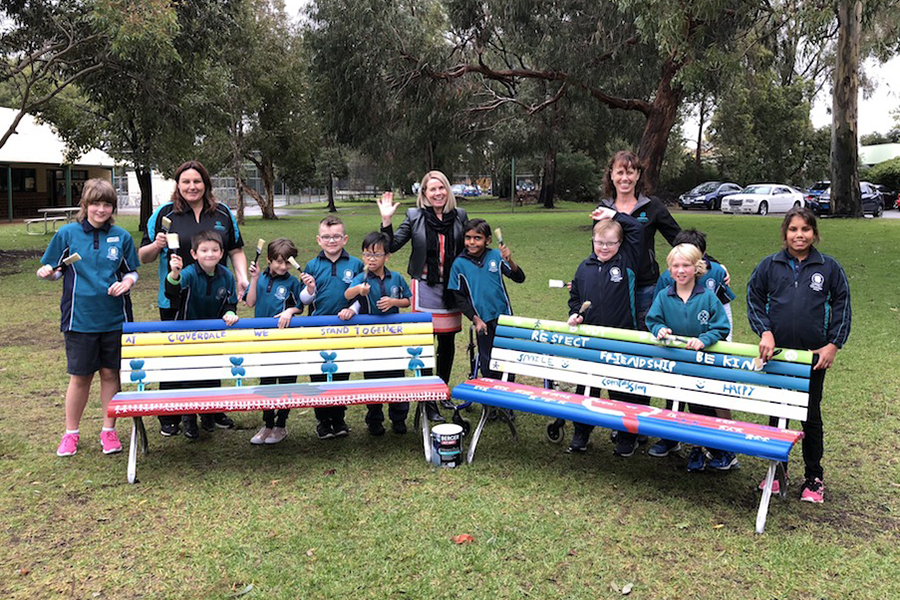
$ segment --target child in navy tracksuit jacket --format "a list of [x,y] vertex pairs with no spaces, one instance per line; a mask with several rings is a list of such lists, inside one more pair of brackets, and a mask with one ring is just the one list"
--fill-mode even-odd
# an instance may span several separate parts
[[[808,414],[803,426],[804,434],[802,448],[805,467],[805,481],[801,489],[801,500],[820,504],[824,500],[823,470],[821,464],[823,452],[823,431],[821,405],[825,373],[832,363],[837,352],[848,340],[851,322],[850,292],[847,278],[842,268],[832,257],[820,253],[813,245],[819,241],[816,218],[807,208],[795,208],[788,212],[783,221],[781,231],[785,248],[780,252],[763,259],[753,272],[748,284],[747,309],[751,329],[760,336],[760,359],[771,359],[776,346],[812,350],[816,355],[810,378]],[[776,425],[777,419],[769,424]]]
[[[679,244],[672,249],[667,258],[668,269],[675,282],[656,296],[647,315],[646,324],[649,331],[659,339],[664,339],[672,334],[691,337],[687,343],[687,349],[700,350],[725,338],[731,330],[723,306],[714,293],[697,282],[707,267],[700,249],[691,244]],[[732,453],[710,448],[711,458],[709,466],[721,470],[726,470],[737,467],[737,457]],[[705,453],[701,447],[694,447],[688,460],[688,470],[692,472],[703,471],[707,465]],[[691,413],[716,416],[715,408],[690,404]]]
[[490,225],[482,219],[472,219],[467,222],[464,241],[466,250],[456,258],[451,269],[447,287],[453,291],[460,311],[475,324],[480,369],[483,376],[498,379],[502,374],[490,369],[490,357],[499,316],[503,314],[511,315],[513,311],[503,279],[504,275],[517,283],[525,282],[525,273],[513,259],[509,247],[501,243],[500,250],[489,248],[492,239]]
[[[302,306],[311,303],[315,293],[315,279],[305,272],[300,275],[302,282],[290,273],[290,258],[296,258],[298,254],[297,247],[287,238],[278,238],[269,243],[267,250],[268,268],[260,274],[259,265],[253,262],[250,267],[250,283],[245,300],[248,306],[255,308],[254,317],[259,318],[272,317],[278,320],[278,328],[288,327],[293,316],[302,314]],[[263,410],[263,426],[250,440],[253,445],[270,444],[277,444],[286,437],[286,420],[291,409]],[[297,376],[285,376],[283,377],[264,377],[260,379],[260,385],[285,384],[297,383]]]
[[[593,215],[596,222],[592,234],[592,254],[580,264],[572,281],[569,302],[569,325],[586,324],[637,330],[635,295],[636,269],[643,251],[643,226],[630,215],[607,208],[598,208]],[[627,432],[617,432],[614,454],[627,458],[633,454],[637,446],[637,435]],[[574,427],[575,431],[568,452],[585,452],[593,426],[575,422]],[[649,398],[615,390],[609,390],[610,399],[639,404],[649,404]],[[599,397],[599,388],[592,388],[591,395]],[[590,306],[582,312],[584,301],[591,301]],[[584,392],[584,386],[578,386],[575,391],[580,394]]]

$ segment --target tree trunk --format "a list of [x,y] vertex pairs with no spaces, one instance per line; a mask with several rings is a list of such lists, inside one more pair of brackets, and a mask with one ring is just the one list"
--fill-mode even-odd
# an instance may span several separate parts
[[702,162],[701,164],[702,149],[703,131],[707,111],[706,96],[701,97],[698,113],[698,119],[699,123],[696,144],[696,148],[694,166],[694,184],[697,185],[700,183]]
[[638,155],[644,165],[643,180],[645,193],[652,193],[658,186],[661,168],[667,146],[669,136],[675,121],[683,90],[681,86],[673,83],[675,77],[682,67],[682,63],[670,57],[664,64],[658,88],[649,112],[646,117],[646,122],[638,151]]
[[328,212],[333,213],[337,212],[334,197],[334,177],[330,175],[326,184],[328,204]]
[[847,217],[862,217],[862,211],[858,167],[857,130],[858,108],[858,71],[862,4],[860,0],[839,0],[837,10],[839,29],[834,80],[833,105],[833,118],[831,148],[831,215]]
[[243,144],[243,129],[241,121],[237,120],[233,126],[232,143],[233,156],[232,157],[232,165],[235,175],[235,184],[237,208],[237,221],[239,225],[244,225],[244,214],[245,206],[244,197],[243,164],[242,150]]
[[235,172],[234,176],[235,180],[236,200],[237,206],[237,221],[239,225],[244,225],[244,213],[245,207],[242,171],[240,163],[239,163],[235,168]]
[[263,160],[263,168],[261,172],[263,181],[263,185],[265,192],[265,203],[261,206],[262,212],[262,216],[264,220],[276,220],[277,218],[274,209],[274,203],[275,199],[274,188],[275,177],[274,164],[271,158],[267,158]]
[[152,214],[153,210],[152,184],[151,171],[149,168],[135,167],[135,172],[141,195],[139,225],[139,231],[146,232],[147,228],[147,223]]
[[430,172],[428,171],[434,170],[434,144],[430,139],[425,143],[424,154],[425,172]]
[[539,198],[539,202],[546,208],[550,209],[554,208],[556,170],[557,164],[557,152],[554,144],[551,144],[545,151],[541,188]]

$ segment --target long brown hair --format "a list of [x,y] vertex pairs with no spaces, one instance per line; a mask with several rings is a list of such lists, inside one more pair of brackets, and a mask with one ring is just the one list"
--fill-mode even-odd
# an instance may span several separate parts
[[83,221],[87,216],[87,209],[89,205],[96,203],[107,203],[112,205],[112,213],[107,221],[111,226],[114,222],[114,216],[117,211],[117,194],[111,183],[103,179],[96,178],[85,181],[83,187],[80,202],[80,209],[75,217],[78,222]]
[[184,213],[189,209],[189,205],[180,192],[178,184],[180,177],[185,171],[193,169],[199,173],[204,184],[203,205],[203,212],[214,213],[218,202],[213,194],[211,178],[205,167],[199,161],[191,160],[184,163],[177,168],[174,175],[176,185],[171,198],[176,213]]

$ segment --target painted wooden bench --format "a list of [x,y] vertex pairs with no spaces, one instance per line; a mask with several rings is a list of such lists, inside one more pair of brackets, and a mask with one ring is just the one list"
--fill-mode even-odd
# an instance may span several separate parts
[[[135,482],[138,443],[145,454],[149,449],[142,417],[172,414],[253,411],[379,403],[439,401],[449,398],[449,387],[437,376],[421,376],[422,369],[435,367],[431,314],[408,313],[384,317],[358,316],[344,322],[335,317],[295,317],[288,328],[278,329],[276,318],[250,318],[226,328],[221,320],[208,320],[126,323],[123,329],[121,383],[137,390],[118,392],[108,406],[108,415],[115,418],[132,417],[133,421],[127,473],[129,483]],[[230,380],[234,385],[211,388],[152,390],[147,387],[159,382],[188,382],[205,380]],[[327,381],[290,384],[255,385],[256,378],[317,375],[325,374]],[[403,371],[408,375],[402,378],[331,381],[336,374],[355,374],[392,370]]]
[[[26,233],[29,235],[46,235],[52,231],[55,231],[60,223],[69,222],[66,216],[46,216],[25,219],[24,222],[26,226]],[[43,223],[43,231],[33,231],[30,226]]]
[[[787,489],[783,467],[794,444],[804,436],[802,432],[785,429],[788,419],[804,421],[807,414],[809,379],[813,357],[811,352],[785,349],[757,372],[752,358],[758,355],[757,345],[720,342],[701,352],[688,350],[680,343],[662,344],[645,332],[584,325],[573,328],[563,322],[501,316],[491,357],[491,369],[503,373],[504,381],[482,378],[471,379],[453,388],[454,399],[573,421],[760,457],[770,462],[757,515],[756,531],[763,532],[774,479],[778,477],[782,497]],[[686,402],[779,418],[778,427],[679,412],[679,404]],[[590,388],[606,388],[674,401],[673,410],[590,397]],[[545,379],[544,388],[505,381],[510,374]],[[487,416],[484,410],[471,440],[467,457],[471,462]],[[548,382],[586,385],[585,396],[554,389]]]

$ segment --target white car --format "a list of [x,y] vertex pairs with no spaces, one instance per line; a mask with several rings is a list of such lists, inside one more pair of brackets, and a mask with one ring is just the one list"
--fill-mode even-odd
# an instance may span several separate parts
[[764,216],[770,212],[786,212],[795,206],[800,207],[804,205],[804,196],[802,192],[790,186],[782,184],[753,184],[745,188],[739,193],[729,195],[722,200],[721,209],[723,213],[757,213]]

